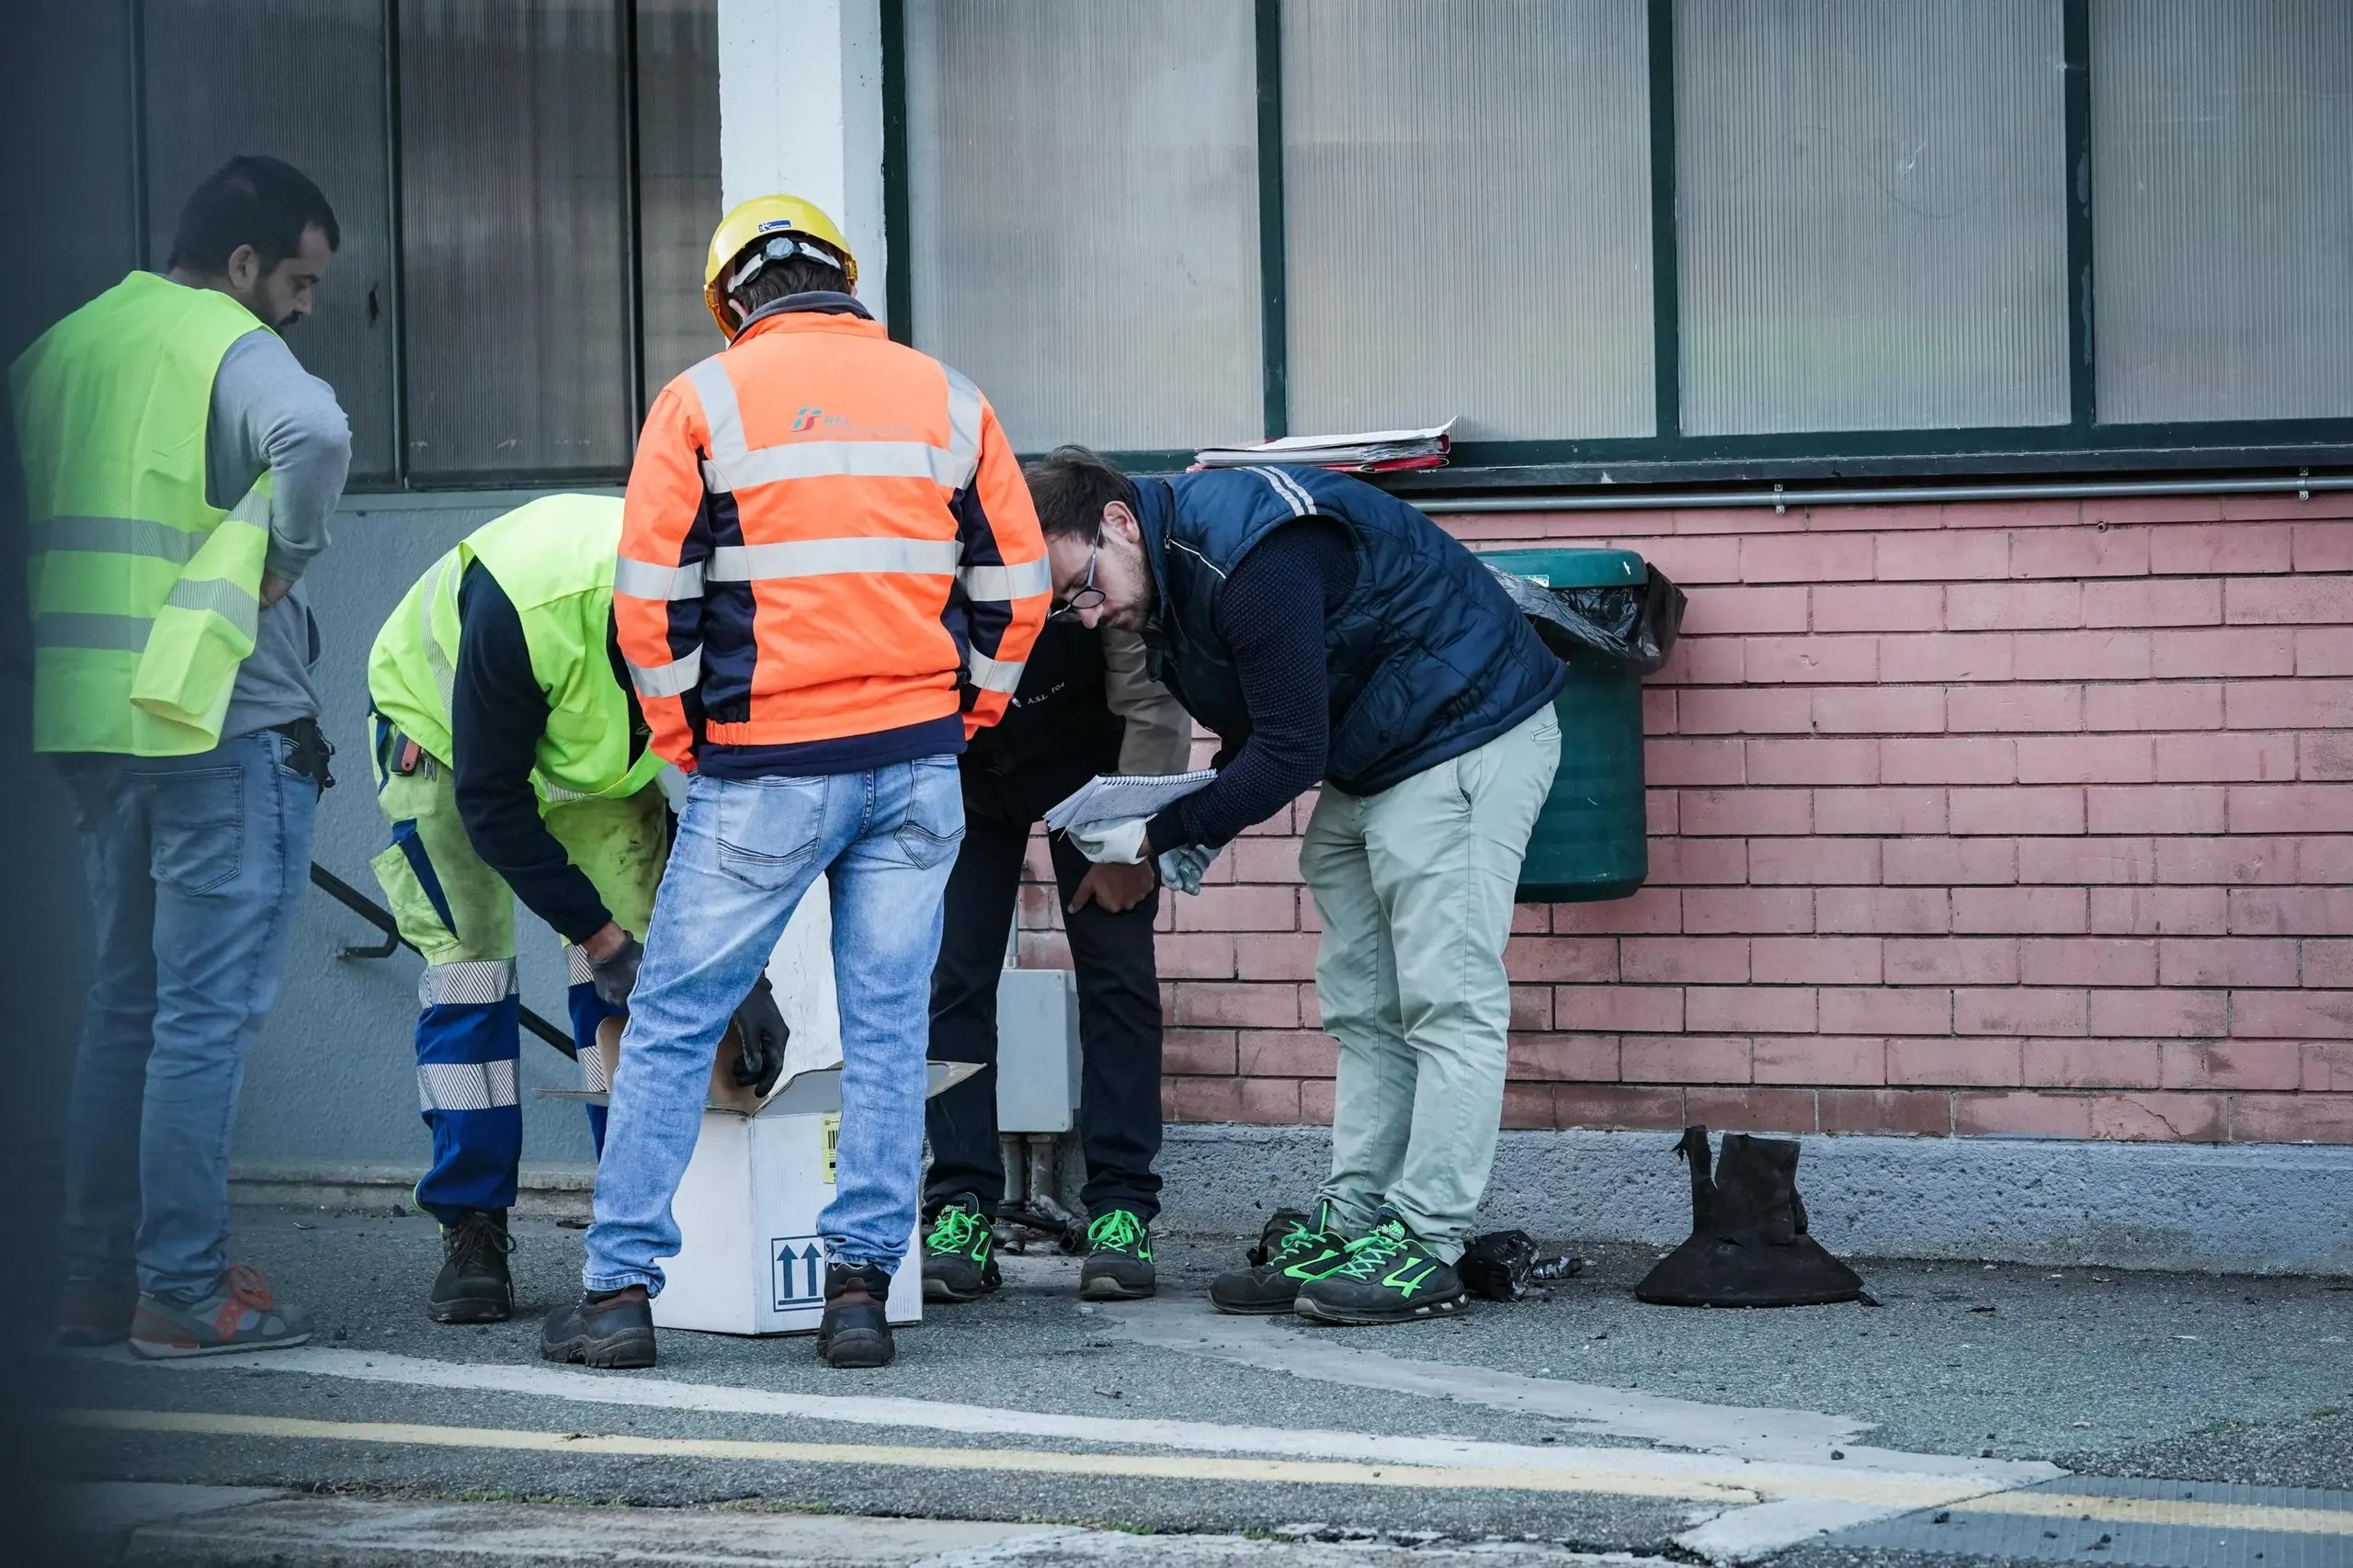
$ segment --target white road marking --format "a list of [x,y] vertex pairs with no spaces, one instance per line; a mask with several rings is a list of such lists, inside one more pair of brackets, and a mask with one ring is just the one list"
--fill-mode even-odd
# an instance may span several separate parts
[[[1777,1464],[1831,1462],[1861,1472],[1939,1475],[1979,1491],[1993,1492],[2055,1478],[2066,1472],[2046,1463],[1918,1454],[1858,1444],[1852,1438],[1873,1425],[1854,1418],[1796,1409],[1720,1404],[1450,1363],[1411,1359],[1335,1340],[1330,1333],[1289,1327],[1279,1318],[1233,1317],[1194,1301],[1155,1300],[1123,1305],[1106,1313],[1118,1331],[1137,1343],[1330,1382],[1472,1403],[1571,1422],[1591,1435],[1636,1439]],[[1677,1543],[1720,1562],[1746,1561],[1831,1531],[1885,1517],[1902,1510],[1863,1502],[1803,1494],[1730,1510],[1677,1537]]]
[[829,1396],[690,1382],[654,1376],[583,1371],[546,1365],[442,1361],[385,1353],[302,1347],[144,1365],[181,1372],[232,1370],[321,1376],[432,1390],[502,1392],[606,1405],[778,1417],[997,1437],[1049,1438],[1117,1447],[1576,1477],[1630,1495],[1692,1495],[1691,1488],[1719,1502],[1744,1504],[1793,1496],[1906,1509],[1942,1505],[2001,1489],[2002,1483],[1979,1478],[1824,1463],[1773,1463],[1732,1456],[1675,1453],[1645,1449],[1526,1445],[1309,1428],[1270,1428],[1172,1420],[1081,1416],[905,1398]]
[[1158,1300],[1107,1309],[1105,1316],[1135,1342],[1324,1381],[1455,1401],[1573,1422],[1595,1435],[1637,1439],[1688,1449],[1774,1461],[1826,1461],[1833,1448],[1844,1454],[1843,1465],[2018,1485],[2052,1479],[2065,1472],[2047,1463],[1921,1454],[1855,1444],[1852,1439],[1874,1425],[1851,1417],[1792,1409],[1721,1404],[1451,1363],[1412,1359],[1339,1341],[1332,1332],[1290,1328],[1277,1318],[1235,1317],[1190,1301]]
[[1812,1498],[1787,1498],[1751,1506],[1729,1508],[1707,1522],[1674,1536],[1675,1543],[1720,1563],[1745,1562],[1822,1535],[1894,1517],[1897,1511],[1881,1506],[1824,1501]]

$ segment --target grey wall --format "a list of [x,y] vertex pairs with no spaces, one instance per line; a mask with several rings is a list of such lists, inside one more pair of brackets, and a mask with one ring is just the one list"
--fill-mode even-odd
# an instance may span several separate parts
[[[0,1184],[17,1198],[0,1216],[0,1242],[38,1275],[53,1238],[66,1089],[90,967],[90,926],[70,810],[46,762],[30,754],[30,642],[26,594],[23,498],[11,420],[0,417],[0,863],[8,896],[0,902],[0,951],[7,955],[7,1023],[0,1031],[0,1067],[10,1087],[0,1100]],[[0,186],[0,366],[12,361],[41,331],[123,277],[133,258],[128,11],[120,5],[0,5],[0,146],[9,153],[10,174]],[[5,1506],[10,1483],[0,1477],[0,1506]]]
[[[240,1165],[404,1164],[423,1171],[430,1142],[417,1113],[412,1044],[421,960],[404,949],[381,960],[339,960],[339,947],[377,941],[373,929],[313,888],[303,896],[280,997],[247,1063],[233,1153]],[[512,494],[348,497],[335,527],[333,548],[305,576],[303,590],[320,624],[324,649],[319,676],[338,783],[321,801],[313,859],[372,897],[379,895],[368,861],[389,842],[370,781],[365,667],[373,636],[404,594],[430,563],[469,531],[530,496]],[[526,1160],[587,1160],[592,1153],[584,1114],[576,1104],[544,1100],[538,1088],[577,1086],[575,1069],[552,1048],[526,1033],[522,1058]],[[524,1003],[563,1028],[566,1020],[560,939],[535,917],[517,910],[517,939]]]

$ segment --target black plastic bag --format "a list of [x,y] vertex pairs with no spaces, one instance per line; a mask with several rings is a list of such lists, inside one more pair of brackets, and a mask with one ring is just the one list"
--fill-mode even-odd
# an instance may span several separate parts
[[1571,1256],[1541,1257],[1528,1233],[1517,1229],[1497,1233],[1488,1233],[1471,1238],[1457,1266],[1458,1275],[1469,1291],[1488,1300],[1507,1301],[1524,1299],[1536,1284],[1563,1280],[1582,1271],[1584,1260]]
[[1549,649],[1563,658],[1596,653],[1642,676],[1653,674],[1664,666],[1674,646],[1687,601],[1683,592],[1654,566],[1647,566],[1644,584],[1587,587],[1553,587],[1489,566],[1491,570]]

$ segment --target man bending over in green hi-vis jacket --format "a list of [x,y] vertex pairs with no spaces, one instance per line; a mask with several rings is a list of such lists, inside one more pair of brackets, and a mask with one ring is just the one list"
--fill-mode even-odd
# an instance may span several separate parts
[[[667,853],[667,823],[661,772],[612,631],[612,589],[623,506],[619,498],[555,494],[489,522],[430,567],[379,632],[369,662],[377,788],[392,842],[372,863],[403,935],[426,956],[415,1042],[420,1110],[433,1135],[434,1163],[415,1189],[418,1205],[441,1221],[445,1258],[428,1296],[428,1315],[443,1323],[500,1322],[512,1313],[507,1213],[515,1199],[521,1147],[518,1017],[512,904],[515,897],[567,939],[570,1017],[587,1089],[608,1090],[595,1041],[598,1025],[624,1010]],[[738,1079],[766,1093],[782,1066],[786,1028],[764,976],[735,1015],[745,1040]],[[590,1106],[590,1125],[601,1154],[605,1111]]]

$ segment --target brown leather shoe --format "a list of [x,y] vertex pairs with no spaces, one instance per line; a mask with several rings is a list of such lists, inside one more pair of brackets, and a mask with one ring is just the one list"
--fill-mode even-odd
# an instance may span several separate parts
[[894,1357],[895,1346],[887,1316],[887,1298],[892,1276],[877,1263],[853,1266],[829,1262],[826,1274],[825,1302],[817,1337],[818,1355],[829,1365],[838,1369],[874,1369],[888,1365]]
[[640,1284],[609,1293],[585,1294],[577,1302],[551,1311],[543,1327],[542,1354],[546,1359],[604,1369],[642,1369],[655,1365],[655,1338],[647,1290]]

